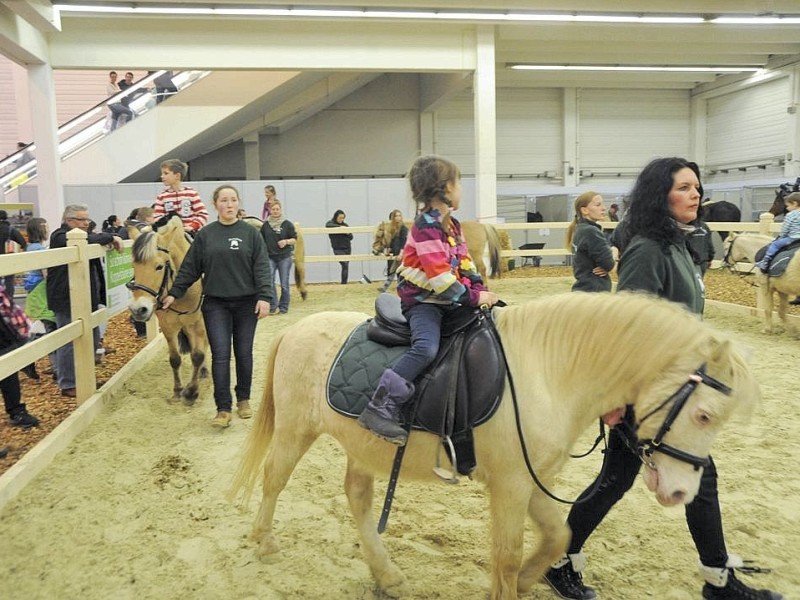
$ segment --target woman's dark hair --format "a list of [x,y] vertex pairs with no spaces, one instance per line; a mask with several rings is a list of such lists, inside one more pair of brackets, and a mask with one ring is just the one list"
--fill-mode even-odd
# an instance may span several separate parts
[[29,219],[26,225],[26,231],[28,239],[28,243],[43,243],[47,238],[47,222],[44,218],[34,217]]
[[335,211],[331,220],[334,222],[336,222],[338,216],[341,215],[346,216],[344,211],[340,209],[339,209]]
[[[676,157],[654,159],[640,172],[629,198],[629,208],[625,217],[625,233],[628,240],[638,235],[660,242],[665,248],[682,235],[673,217],[669,204],[668,197],[673,185],[675,173],[685,168],[691,169],[700,181],[700,170],[696,163]],[[699,190],[702,198],[702,184]]]
[[114,228],[114,224],[118,219],[117,215],[113,214],[109,215],[105,221],[103,221],[101,228],[102,231],[108,231]]

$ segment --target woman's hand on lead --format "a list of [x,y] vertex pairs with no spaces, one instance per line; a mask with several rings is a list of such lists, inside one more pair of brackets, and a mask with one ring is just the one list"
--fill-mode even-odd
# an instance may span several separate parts
[[169,308],[171,304],[175,301],[174,297],[170,295],[167,295],[161,302],[160,310],[165,310]]
[[488,291],[479,291],[479,297],[478,302],[479,306],[486,306],[490,307],[498,302],[499,298],[494,292]]

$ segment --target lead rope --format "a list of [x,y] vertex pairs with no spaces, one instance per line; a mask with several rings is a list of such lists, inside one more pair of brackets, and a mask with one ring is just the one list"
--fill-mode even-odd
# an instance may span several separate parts
[[563,499],[557,496],[544,486],[536,474],[530,462],[526,444],[524,438],[515,386],[503,345],[492,318],[488,310],[487,318],[491,326],[491,330],[497,341],[506,369],[506,375],[508,379],[512,398],[512,403],[514,410],[516,427],[524,460],[528,471],[532,479],[543,493],[552,499],[558,502],[571,505],[584,503],[590,499],[598,492],[608,467],[608,447],[603,434],[604,445],[603,452],[603,461],[599,475],[586,495],[573,501]]

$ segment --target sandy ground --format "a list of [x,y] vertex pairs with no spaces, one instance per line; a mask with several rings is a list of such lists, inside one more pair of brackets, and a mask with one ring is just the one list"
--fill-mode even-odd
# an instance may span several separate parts
[[[380,598],[364,563],[343,490],[344,455],[330,438],[320,439],[301,462],[280,499],[275,522],[283,553],[269,565],[258,562],[248,536],[258,503],[239,510],[223,498],[251,422],[235,418],[232,427],[219,433],[208,425],[214,413],[210,382],[205,384],[199,404],[191,409],[166,403],[172,384],[165,352],[108,402],[104,413],[0,514],[0,597],[12,599],[363,599]],[[798,341],[785,334],[767,337],[753,318],[708,309],[706,318],[754,348],[753,362],[765,399],[750,423],[732,423],[719,439],[713,452],[720,472],[720,491],[729,549],[773,570],[770,574],[740,577],[748,583],[781,591],[788,598],[800,598],[800,478],[796,472],[800,451],[800,418],[796,414]],[[486,498],[480,485],[464,480],[459,486],[400,483],[385,541],[392,556],[410,579],[413,599],[479,599],[488,596],[488,515]],[[702,582],[696,570],[697,559],[680,509],[662,509],[639,481],[585,546],[590,561],[585,578],[605,600],[699,599]],[[305,315],[320,310],[355,309],[370,312],[377,285],[313,286],[308,302],[294,302],[288,315],[267,318],[258,326],[255,365],[262,363],[272,333]],[[543,294],[569,290],[570,281],[512,279],[494,285],[506,300],[517,302]],[[600,456],[570,462],[557,490],[574,497],[598,472]],[[538,585],[525,599],[556,598],[544,585]],[[254,390],[263,390],[264,376],[256,367]],[[386,480],[377,480],[377,505],[381,502]],[[526,539],[529,548],[535,532],[529,531]],[[593,430],[578,445],[589,444]]]

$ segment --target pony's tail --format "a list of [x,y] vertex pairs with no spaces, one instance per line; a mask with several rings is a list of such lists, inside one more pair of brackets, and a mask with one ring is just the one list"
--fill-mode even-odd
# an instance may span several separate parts
[[188,354],[191,350],[191,345],[189,339],[187,335],[183,329],[181,329],[178,334],[179,350],[181,354]]
[[294,256],[295,268],[294,273],[296,286],[301,296],[302,300],[306,300],[307,296],[307,291],[305,281],[305,263],[304,238],[301,230],[299,224],[295,223],[296,235],[296,242],[294,248]]
[[490,269],[490,277],[495,278],[501,277],[500,258],[501,243],[498,231],[493,225],[486,223],[484,226],[486,233],[487,243],[489,255]]
[[247,438],[242,456],[238,467],[234,475],[231,485],[226,494],[227,499],[233,503],[241,493],[241,506],[247,505],[251,497],[266,454],[270,446],[275,426],[275,409],[273,387],[275,364],[275,359],[284,333],[280,333],[275,337],[269,350],[265,367],[266,383],[261,403],[257,411],[255,419]]

